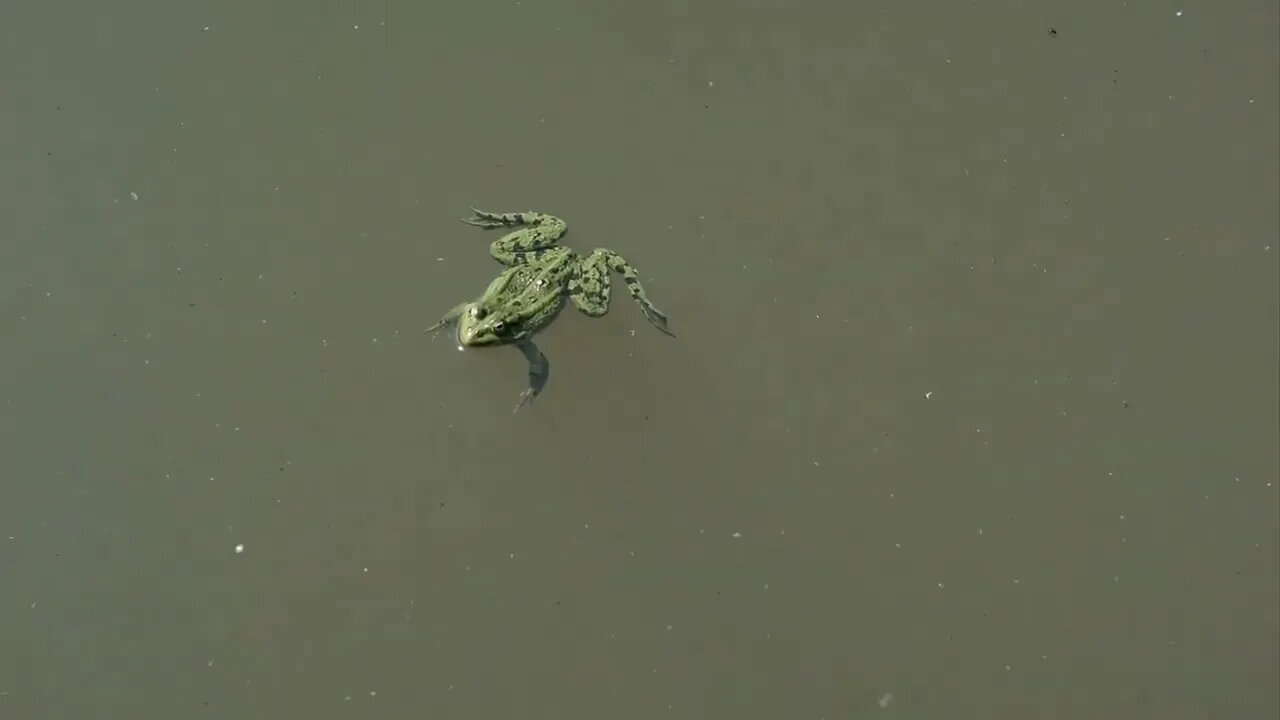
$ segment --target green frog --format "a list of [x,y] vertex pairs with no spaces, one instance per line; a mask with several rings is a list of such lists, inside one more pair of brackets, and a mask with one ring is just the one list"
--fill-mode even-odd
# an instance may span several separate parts
[[515,345],[529,362],[529,387],[522,392],[516,411],[541,392],[549,376],[549,362],[532,340],[532,336],[549,325],[564,306],[566,297],[579,310],[592,318],[607,314],[611,296],[610,271],[618,273],[647,320],[663,333],[673,337],[665,315],[649,301],[634,267],[615,251],[599,247],[584,258],[568,248],[557,244],[568,228],[564,220],[541,212],[495,213],[473,209],[473,216],[462,221],[481,228],[519,227],[491,243],[489,254],[508,268],[492,281],[479,298],[455,306],[425,332],[433,333],[456,323],[458,343],[463,347]]

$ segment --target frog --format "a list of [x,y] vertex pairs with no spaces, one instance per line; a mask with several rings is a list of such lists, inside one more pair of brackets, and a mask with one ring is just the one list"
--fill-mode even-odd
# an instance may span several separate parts
[[598,247],[584,257],[560,242],[569,227],[563,219],[543,212],[491,212],[472,208],[472,216],[460,220],[481,229],[515,228],[489,244],[489,254],[506,267],[477,298],[456,305],[424,332],[434,334],[447,327],[454,326],[459,349],[514,345],[528,361],[529,382],[513,411],[518,411],[541,393],[550,375],[550,364],[532,338],[551,324],[568,301],[582,313],[598,319],[608,312],[611,296],[611,272],[619,274],[630,295],[650,324],[666,335],[674,338],[666,315],[649,300],[635,267],[614,250]]

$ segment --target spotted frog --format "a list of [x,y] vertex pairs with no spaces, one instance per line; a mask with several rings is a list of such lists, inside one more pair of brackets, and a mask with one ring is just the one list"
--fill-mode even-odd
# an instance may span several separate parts
[[594,318],[607,314],[611,296],[610,271],[618,273],[647,320],[663,333],[672,336],[666,316],[649,301],[633,266],[615,251],[599,247],[584,258],[571,249],[557,244],[568,228],[564,220],[541,212],[494,213],[473,209],[473,216],[462,221],[484,229],[519,227],[491,243],[490,255],[507,267],[477,299],[455,306],[425,332],[433,333],[455,323],[458,343],[463,347],[515,345],[529,362],[529,387],[520,395],[517,411],[544,388],[550,370],[548,361],[532,340],[532,336],[549,325],[563,307],[567,297],[579,311]]

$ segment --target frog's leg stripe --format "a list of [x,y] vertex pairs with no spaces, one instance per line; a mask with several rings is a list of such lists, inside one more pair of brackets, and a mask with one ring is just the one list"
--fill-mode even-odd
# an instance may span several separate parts
[[621,256],[615,252],[605,249],[597,249],[591,256],[601,254],[607,263],[609,269],[621,275],[631,297],[640,307],[646,318],[661,331],[669,335],[674,334],[667,328],[667,318],[649,299],[638,277],[638,271]]
[[611,251],[604,250],[606,260],[610,269],[621,276],[633,300],[643,306],[652,306],[638,277],[638,271],[621,256]]

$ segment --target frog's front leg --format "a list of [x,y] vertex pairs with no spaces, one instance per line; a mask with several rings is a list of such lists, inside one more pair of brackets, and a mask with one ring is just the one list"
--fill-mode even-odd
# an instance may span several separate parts
[[620,273],[631,297],[640,307],[647,320],[662,332],[674,337],[674,333],[667,326],[667,318],[649,299],[639,279],[637,270],[616,252],[603,248],[595,250],[581,262],[579,270],[569,284],[569,298],[579,310],[592,317],[599,317],[607,313],[611,294],[610,271]]
[[456,322],[469,303],[464,302],[451,309],[435,324],[423,332],[432,333],[433,340],[435,335],[439,330]]
[[521,228],[505,235],[490,244],[490,255],[507,266],[524,262],[526,255],[536,255],[538,250],[543,250],[557,243],[567,230],[567,223],[558,217],[538,212],[493,213],[472,208],[474,215],[470,218],[463,218],[463,222],[486,229],[502,227],[522,226]]
[[515,344],[529,363],[529,387],[520,395],[520,401],[512,412],[517,411],[541,392],[549,378],[550,370],[549,362],[531,339],[525,338]]

